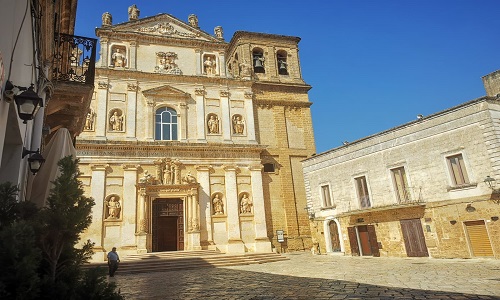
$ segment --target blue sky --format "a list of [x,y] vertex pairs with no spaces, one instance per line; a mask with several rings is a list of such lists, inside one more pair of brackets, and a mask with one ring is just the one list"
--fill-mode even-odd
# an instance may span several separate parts
[[101,26],[101,14],[107,11],[112,14],[114,24],[128,21],[127,8],[134,3],[139,7],[141,18],[166,12],[184,21],[193,13],[197,15],[201,29],[211,34],[215,26],[223,26],[225,40],[229,41],[235,31],[240,30],[298,36],[302,38],[299,46],[303,79],[312,86],[309,96],[312,103],[312,114],[317,153],[341,146],[343,141],[351,141],[415,120],[418,114],[428,115],[485,95],[481,77],[500,68],[500,50],[499,27],[500,0],[372,0],[271,1],[256,2],[183,0],[179,1],[127,0],[79,0],[75,34],[95,38],[94,28]]

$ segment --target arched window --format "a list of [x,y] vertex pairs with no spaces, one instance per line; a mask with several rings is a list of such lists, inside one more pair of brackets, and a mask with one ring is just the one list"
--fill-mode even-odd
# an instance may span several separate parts
[[253,58],[253,62],[254,72],[257,73],[265,73],[265,66],[264,64],[265,60],[263,52],[263,50],[259,48],[255,48],[252,52]]
[[285,51],[281,50],[277,52],[277,56],[278,72],[281,75],[288,75],[288,71],[287,54]]
[[158,109],[157,110],[155,116],[155,140],[177,140],[178,138],[177,134],[178,128],[177,112],[173,109],[168,107],[163,107]]

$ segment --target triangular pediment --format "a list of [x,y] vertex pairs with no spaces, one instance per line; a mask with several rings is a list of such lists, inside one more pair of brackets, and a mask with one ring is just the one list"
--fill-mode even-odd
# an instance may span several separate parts
[[140,19],[127,22],[111,26],[110,27],[114,32],[118,32],[131,33],[131,32],[150,35],[179,38],[184,39],[193,39],[207,41],[220,42],[220,40],[200,29],[192,26],[168,14],[160,14],[156,16]]
[[151,96],[159,96],[169,98],[189,98],[190,94],[176,88],[167,85],[163,85],[165,86],[162,86],[146,90],[142,92],[146,97]]

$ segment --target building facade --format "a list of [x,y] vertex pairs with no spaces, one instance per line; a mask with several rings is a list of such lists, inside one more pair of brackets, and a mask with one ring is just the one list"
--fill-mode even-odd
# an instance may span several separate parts
[[[93,88],[96,40],[73,36],[74,30],[77,4],[77,0],[59,1],[33,1],[25,0],[11,2],[0,10],[0,27],[5,29],[0,40],[0,183],[9,182],[19,187],[19,201],[31,200],[42,207],[56,173],[48,170],[57,170],[57,155],[46,151],[45,146],[58,131],[63,128],[70,141],[82,131]],[[40,155],[46,160],[44,165],[39,169]],[[36,173],[29,162],[37,158],[33,165],[40,172]],[[81,54],[77,58],[74,53]]]
[[304,172],[313,239],[323,253],[344,253],[348,255],[377,256],[453,258],[483,257],[500,258],[500,204],[495,179],[500,181],[500,156],[498,151],[500,144],[500,109],[498,71],[483,78],[488,95],[429,116],[420,116],[414,121],[322,153],[303,161]]
[[[87,194],[96,200],[91,227],[82,238],[95,242],[96,260],[103,260],[105,252],[115,245],[122,254],[164,251],[215,249],[228,253],[267,252],[277,249],[300,250],[310,247],[311,241],[308,219],[305,210],[306,200],[300,161],[315,152],[308,94],[310,87],[302,79],[298,54],[299,37],[237,31],[229,42],[224,41],[222,26],[215,27],[213,35],[199,29],[197,16],[190,15],[186,23],[166,13],[141,19],[139,9],[134,5],[128,8],[129,22],[114,25],[110,13],[103,13],[102,26],[95,30],[101,44],[101,56],[96,68],[96,87],[83,132],[77,140],[76,147],[80,161],[81,179]],[[275,237],[276,230],[284,230],[287,242],[279,244]]]

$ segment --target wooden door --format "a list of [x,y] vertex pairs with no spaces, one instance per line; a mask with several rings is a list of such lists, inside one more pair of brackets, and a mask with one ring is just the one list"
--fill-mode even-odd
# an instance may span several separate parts
[[152,252],[184,250],[184,237],[183,206],[183,201],[180,199],[158,199],[153,202],[152,234]]
[[372,255],[376,257],[380,257],[379,246],[377,239],[375,228],[375,226],[373,225],[366,225],[368,233],[370,248]]
[[369,256],[373,255],[372,252],[371,248],[369,235],[367,226],[365,225],[361,225],[363,226],[358,226],[358,234],[361,248],[362,252],[362,256]]
[[494,256],[490,241],[486,227],[485,223],[482,219],[478,221],[472,221],[464,222],[466,229],[467,233],[472,256],[479,257],[492,257]]
[[338,231],[337,223],[334,221],[332,219],[329,223],[330,238],[332,247],[331,251],[334,252],[340,252],[341,250],[340,239]]
[[420,219],[409,219],[407,220],[400,220],[401,227],[405,245],[406,251],[408,257],[428,257],[428,251],[426,246],[425,239]]
[[355,227],[349,227],[347,228],[349,240],[351,250],[351,254],[354,256],[360,256],[360,251],[357,239],[357,236]]

